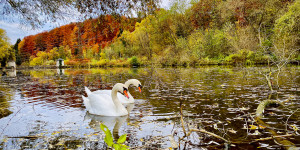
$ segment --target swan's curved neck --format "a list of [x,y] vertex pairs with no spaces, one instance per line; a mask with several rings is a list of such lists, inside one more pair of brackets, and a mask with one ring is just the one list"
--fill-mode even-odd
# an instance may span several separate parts
[[122,109],[123,106],[120,102],[117,96],[117,92],[119,92],[114,88],[113,87],[111,94],[112,99],[116,107],[116,110],[118,110]]
[[131,84],[133,84],[132,80],[127,80],[129,81],[126,81],[124,85],[128,88]]

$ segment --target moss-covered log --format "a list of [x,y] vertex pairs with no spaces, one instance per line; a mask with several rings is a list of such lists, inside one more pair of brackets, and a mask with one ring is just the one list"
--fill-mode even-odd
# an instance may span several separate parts
[[256,117],[257,117],[261,118],[266,107],[271,106],[269,105],[274,105],[274,104],[283,106],[283,104],[281,102],[273,100],[265,100],[261,102],[258,106],[256,112]]
[[294,143],[290,142],[290,141],[283,138],[284,137],[279,137],[276,131],[273,130],[269,127],[271,126],[265,123],[265,122],[261,120],[262,115],[266,107],[270,106],[271,105],[275,104],[283,106],[283,104],[281,102],[272,100],[263,100],[258,106],[256,112],[256,117],[255,119],[257,123],[258,124],[262,126],[267,127],[265,130],[266,130],[272,134],[274,138],[275,141],[283,146],[284,146],[285,149],[292,150],[296,150],[297,148]]

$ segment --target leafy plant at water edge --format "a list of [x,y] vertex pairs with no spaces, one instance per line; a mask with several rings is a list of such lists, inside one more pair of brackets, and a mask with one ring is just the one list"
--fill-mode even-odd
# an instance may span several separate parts
[[111,133],[107,126],[103,125],[105,124],[100,124],[100,127],[101,129],[105,134],[106,135],[104,139],[105,143],[110,147],[115,149],[116,150],[128,150],[128,146],[127,146],[123,144],[126,140],[127,134],[122,134],[124,135],[120,136],[116,143],[113,142],[113,138]]

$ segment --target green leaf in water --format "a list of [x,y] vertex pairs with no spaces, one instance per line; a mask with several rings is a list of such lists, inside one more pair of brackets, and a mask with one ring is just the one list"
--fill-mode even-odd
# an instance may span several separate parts
[[113,138],[110,131],[107,126],[103,125],[105,124],[100,124],[100,127],[101,129],[105,134],[106,135],[104,139],[105,143],[110,147],[112,147],[114,143],[113,142]]
[[120,136],[117,142],[117,143],[121,144],[125,142],[126,140],[127,134],[122,134],[124,135]]
[[115,150],[120,150],[121,149],[121,145],[119,144],[114,144],[113,146]]

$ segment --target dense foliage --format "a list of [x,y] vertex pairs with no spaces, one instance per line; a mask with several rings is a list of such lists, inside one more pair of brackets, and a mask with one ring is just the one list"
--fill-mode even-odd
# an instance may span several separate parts
[[14,60],[15,59],[14,55],[15,56],[14,52],[10,44],[9,43],[9,39],[6,34],[5,30],[4,30],[0,28],[0,59],[1,67],[5,67],[7,62],[10,60]]
[[106,14],[130,15],[133,11],[147,13],[145,14],[151,13],[156,9],[159,1],[157,0],[103,0],[99,1],[91,0],[49,0],[51,1],[43,0],[5,0],[0,2],[0,20],[10,20],[13,22],[19,22],[26,25],[30,24],[29,25],[34,28],[46,24],[44,23],[50,21],[55,22],[59,20],[71,18],[85,19],[99,16],[99,14],[105,15]]
[[[109,15],[103,16],[97,19],[91,19],[81,23],[74,23],[57,28],[50,31],[26,37],[19,43],[19,51],[23,54],[22,57],[27,58],[31,57],[31,65],[46,64],[60,57],[67,60],[66,64],[75,65],[87,64],[96,66],[115,65],[143,65],[147,64],[174,65],[221,64],[234,64],[241,63],[245,64],[266,63],[270,61],[285,60],[299,60],[300,36],[300,28],[299,24],[300,20],[300,1],[272,0],[228,0],[224,1],[220,0],[204,0],[192,1],[189,5],[184,1],[179,0],[174,2],[169,10],[159,9],[140,20],[118,17]],[[47,57],[40,53],[45,52]],[[61,54],[56,55],[54,51]]]

